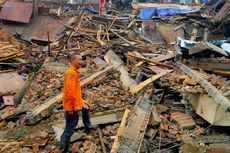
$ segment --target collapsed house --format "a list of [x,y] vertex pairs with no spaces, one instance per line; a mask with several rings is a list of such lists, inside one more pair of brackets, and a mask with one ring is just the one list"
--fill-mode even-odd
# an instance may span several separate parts
[[[113,9],[102,9],[101,15],[94,2],[89,2],[82,8],[77,4],[50,2],[31,3],[27,2],[6,2],[1,4],[0,18],[2,22],[0,34],[1,41],[0,64],[0,152],[59,152],[58,142],[65,126],[64,113],[61,105],[64,73],[68,67],[68,55],[74,51],[79,52],[85,61],[86,66],[80,70],[83,98],[90,102],[92,124],[99,125],[97,129],[88,134],[83,132],[83,124],[80,119],[77,129],[71,139],[71,146],[72,152],[129,152],[217,152],[230,152],[229,137],[230,94],[229,67],[230,62],[229,57],[230,52],[229,41],[229,15],[230,3],[226,0],[216,1],[212,0],[203,6],[191,6],[175,4],[145,3],[132,3],[133,10],[137,13],[132,14],[128,11],[120,12]],[[19,7],[10,17],[6,14],[12,14],[8,9],[15,9],[15,5]],[[29,9],[28,13],[24,11],[25,7]]]

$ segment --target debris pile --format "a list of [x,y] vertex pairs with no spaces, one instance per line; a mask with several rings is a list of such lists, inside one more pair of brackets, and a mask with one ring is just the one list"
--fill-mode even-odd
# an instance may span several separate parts
[[[62,98],[64,74],[69,65],[68,57],[73,52],[77,52],[82,55],[85,66],[80,69],[83,98],[89,102],[91,110],[91,121],[93,125],[98,125],[98,129],[86,134],[83,129],[83,124],[81,118],[75,133],[71,139],[71,152],[113,152],[189,152],[201,152],[205,150],[221,150],[221,152],[229,152],[229,123],[230,111],[229,48],[229,1],[217,2],[212,0],[203,6],[191,6],[175,4],[143,3],[132,3],[132,7],[140,13],[132,14],[114,10],[98,10],[87,3],[84,8],[78,5],[80,9],[76,9],[76,4],[66,4],[62,5],[50,2],[42,2],[38,4],[38,12],[33,8],[33,16],[28,12],[27,28],[16,20],[3,18],[4,12],[11,13],[4,9],[0,10],[0,18],[3,23],[2,28],[7,29],[0,31],[0,114],[0,152],[59,152],[58,144],[65,125],[64,113],[61,102]],[[3,6],[8,5],[8,1]]]

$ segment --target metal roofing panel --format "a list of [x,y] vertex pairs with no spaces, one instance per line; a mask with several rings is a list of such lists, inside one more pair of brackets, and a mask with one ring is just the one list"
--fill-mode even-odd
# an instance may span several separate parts
[[24,23],[29,23],[32,14],[33,8],[33,7],[32,3],[13,2],[11,2],[7,1],[3,6],[0,12],[0,19],[11,21],[19,22]]

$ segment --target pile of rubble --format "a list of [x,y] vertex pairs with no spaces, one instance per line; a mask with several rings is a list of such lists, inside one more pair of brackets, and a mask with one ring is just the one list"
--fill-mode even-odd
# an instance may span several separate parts
[[[0,58],[0,115],[0,152],[59,152],[58,142],[65,126],[64,113],[61,105],[64,73],[68,68],[68,56],[73,52],[80,52],[86,65],[80,69],[83,98],[91,104],[91,123],[98,126],[97,130],[84,134],[83,125],[81,119],[75,132],[71,139],[71,148],[72,152],[187,152],[230,152],[228,131],[229,121],[230,97],[229,64],[229,43],[227,39],[230,35],[227,30],[229,26],[229,1],[222,1],[218,3],[211,0],[204,6],[197,6],[195,11],[182,11],[183,13],[170,13],[160,14],[163,9],[169,7],[173,9],[188,9],[192,7],[173,4],[161,4],[151,3],[154,7],[150,9],[146,8],[146,3],[138,4],[132,3],[133,8],[141,12],[138,14],[120,13],[115,10],[107,10],[102,13],[86,4],[84,9],[76,9],[75,5],[68,4],[62,5],[55,3],[38,3],[38,14],[26,13],[29,20],[14,21],[27,23],[28,31],[22,30],[25,25],[18,24],[12,26],[11,19],[3,18],[0,10],[0,18],[3,23],[2,27],[7,30],[0,32],[1,43]],[[17,33],[11,33],[15,38],[6,33],[14,29]],[[44,24],[37,26],[38,20],[44,20]],[[42,27],[43,32],[39,33],[37,29]],[[6,2],[3,6],[12,4]]]

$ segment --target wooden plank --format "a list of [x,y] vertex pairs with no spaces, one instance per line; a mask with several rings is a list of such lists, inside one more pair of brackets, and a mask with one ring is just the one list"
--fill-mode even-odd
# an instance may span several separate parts
[[135,86],[131,88],[130,89],[131,94],[132,93],[136,93],[140,91],[142,89],[147,85],[158,79],[169,72],[171,72],[174,70],[168,70],[164,71],[156,75],[155,75],[148,79],[142,82],[136,86]]
[[139,62],[136,64],[135,63],[135,67],[139,67],[140,66],[145,62],[141,61]]
[[131,45],[132,46],[133,46],[137,43],[131,42],[129,41],[117,33],[113,30],[110,30],[111,32],[123,40],[127,43]]
[[[145,58],[143,55],[138,52],[134,51],[133,53],[137,56],[141,56],[139,57]],[[144,62],[145,61],[141,61],[139,62],[134,66],[137,67],[141,66]]]
[[0,46],[0,50],[13,48],[17,47],[11,44],[7,45],[5,45],[1,47]]
[[[56,103],[61,101],[63,96],[63,93],[60,93],[52,99],[44,103],[43,104],[36,107],[30,112],[27,113],[24,120],[26,124],[34,124],[43,118],[50,115],[50,112],[52,112],[53,108],[54,107]],[[92,75],[86,78],[81,81],[81,85],[82,87],[86,86],[86,85],[91,83],[94,79],[112,70],[114,68],[111,66],[109,66],[105,68],[105,69],[95,73]]]
[[137,102],[136,104],[131,111],[129,116],[127,120],[127,124],[126,124],[123,132],[120,138],[120,143],[119,147],[113,152],[120,153],[137,153],[141,144],[143,138],[148,124],[151,113],[153,106],[152,102],[146,98],[150,95],[146,94],[145,97],[140,97]]
[[16,107],[21,103],[23,97],[29,88],[29,87],[31,83],[35,78],[36,74],[35,76],[35,73],[31,73],[33,74],[31,75],[29,80],[25,82],[21,90],[18,90],[14,96],[13,95],[13,100]]
[[174,69],[174,67],[163,63],[157,61],[152,59],[149,59],[137,56],[130,52],[129,51],[126,55],[131,57],[146,61],[147,62],[153,63],[159,65]]
[[5,41],[7,41],[11,43],[11,44],[15,46],[19,49],[21,49],[23,46],[23,44],[17,41],[17,40],[6,33],[2,31],[0,31],[0,38],[1,38]]
[[115,69],[121,73],[120,76],[120,81],[124,84],[122,85],[128,88],[132,87],[133,86],[137,85],[137,84],[134,79],[133,79],[130,77],[128,71],[127,73],[127,69],[124,65],[124,63],[119,56],[115,54],[112,50],[109,50],[104,57],[104,58],[108,64],[113,66]]
[[109,26],[108,29],[106,28],[106,34],[104,34],[103,38],[101,39],[104,39],[106,35],[107,34],[108,37],[108,30],[109,32],[112,27],[114,23],[118,17],[120,15],[118,15],[116,16],[115,17]]
[[111,153],[115,153],[119,147],[120,146],[120,142],[119,139],[122,135],[126,125],[128,116],[130,112],[130,110],[128,109],[126,109],[121,122],[118,130],[117,133],[116,137],[112,146],[112,148],[110,152]]
[[[122,119],[123,115],[125,111],[125,109],[117,109],[115,110],[103,112],[100,112],[92,114],[91,115],[91,124],[95,126],[98,125],[108,124],[120,122]],[[63,121],[54,122],[50,123],[50,126],[55,126],[59,128],[64,129],[65,125],[64,119]],[[82,119],[83,118],[79,118],[79,120],[78,124],[77,129],[79,129],[83,127],[84,127],[84,125]]]

